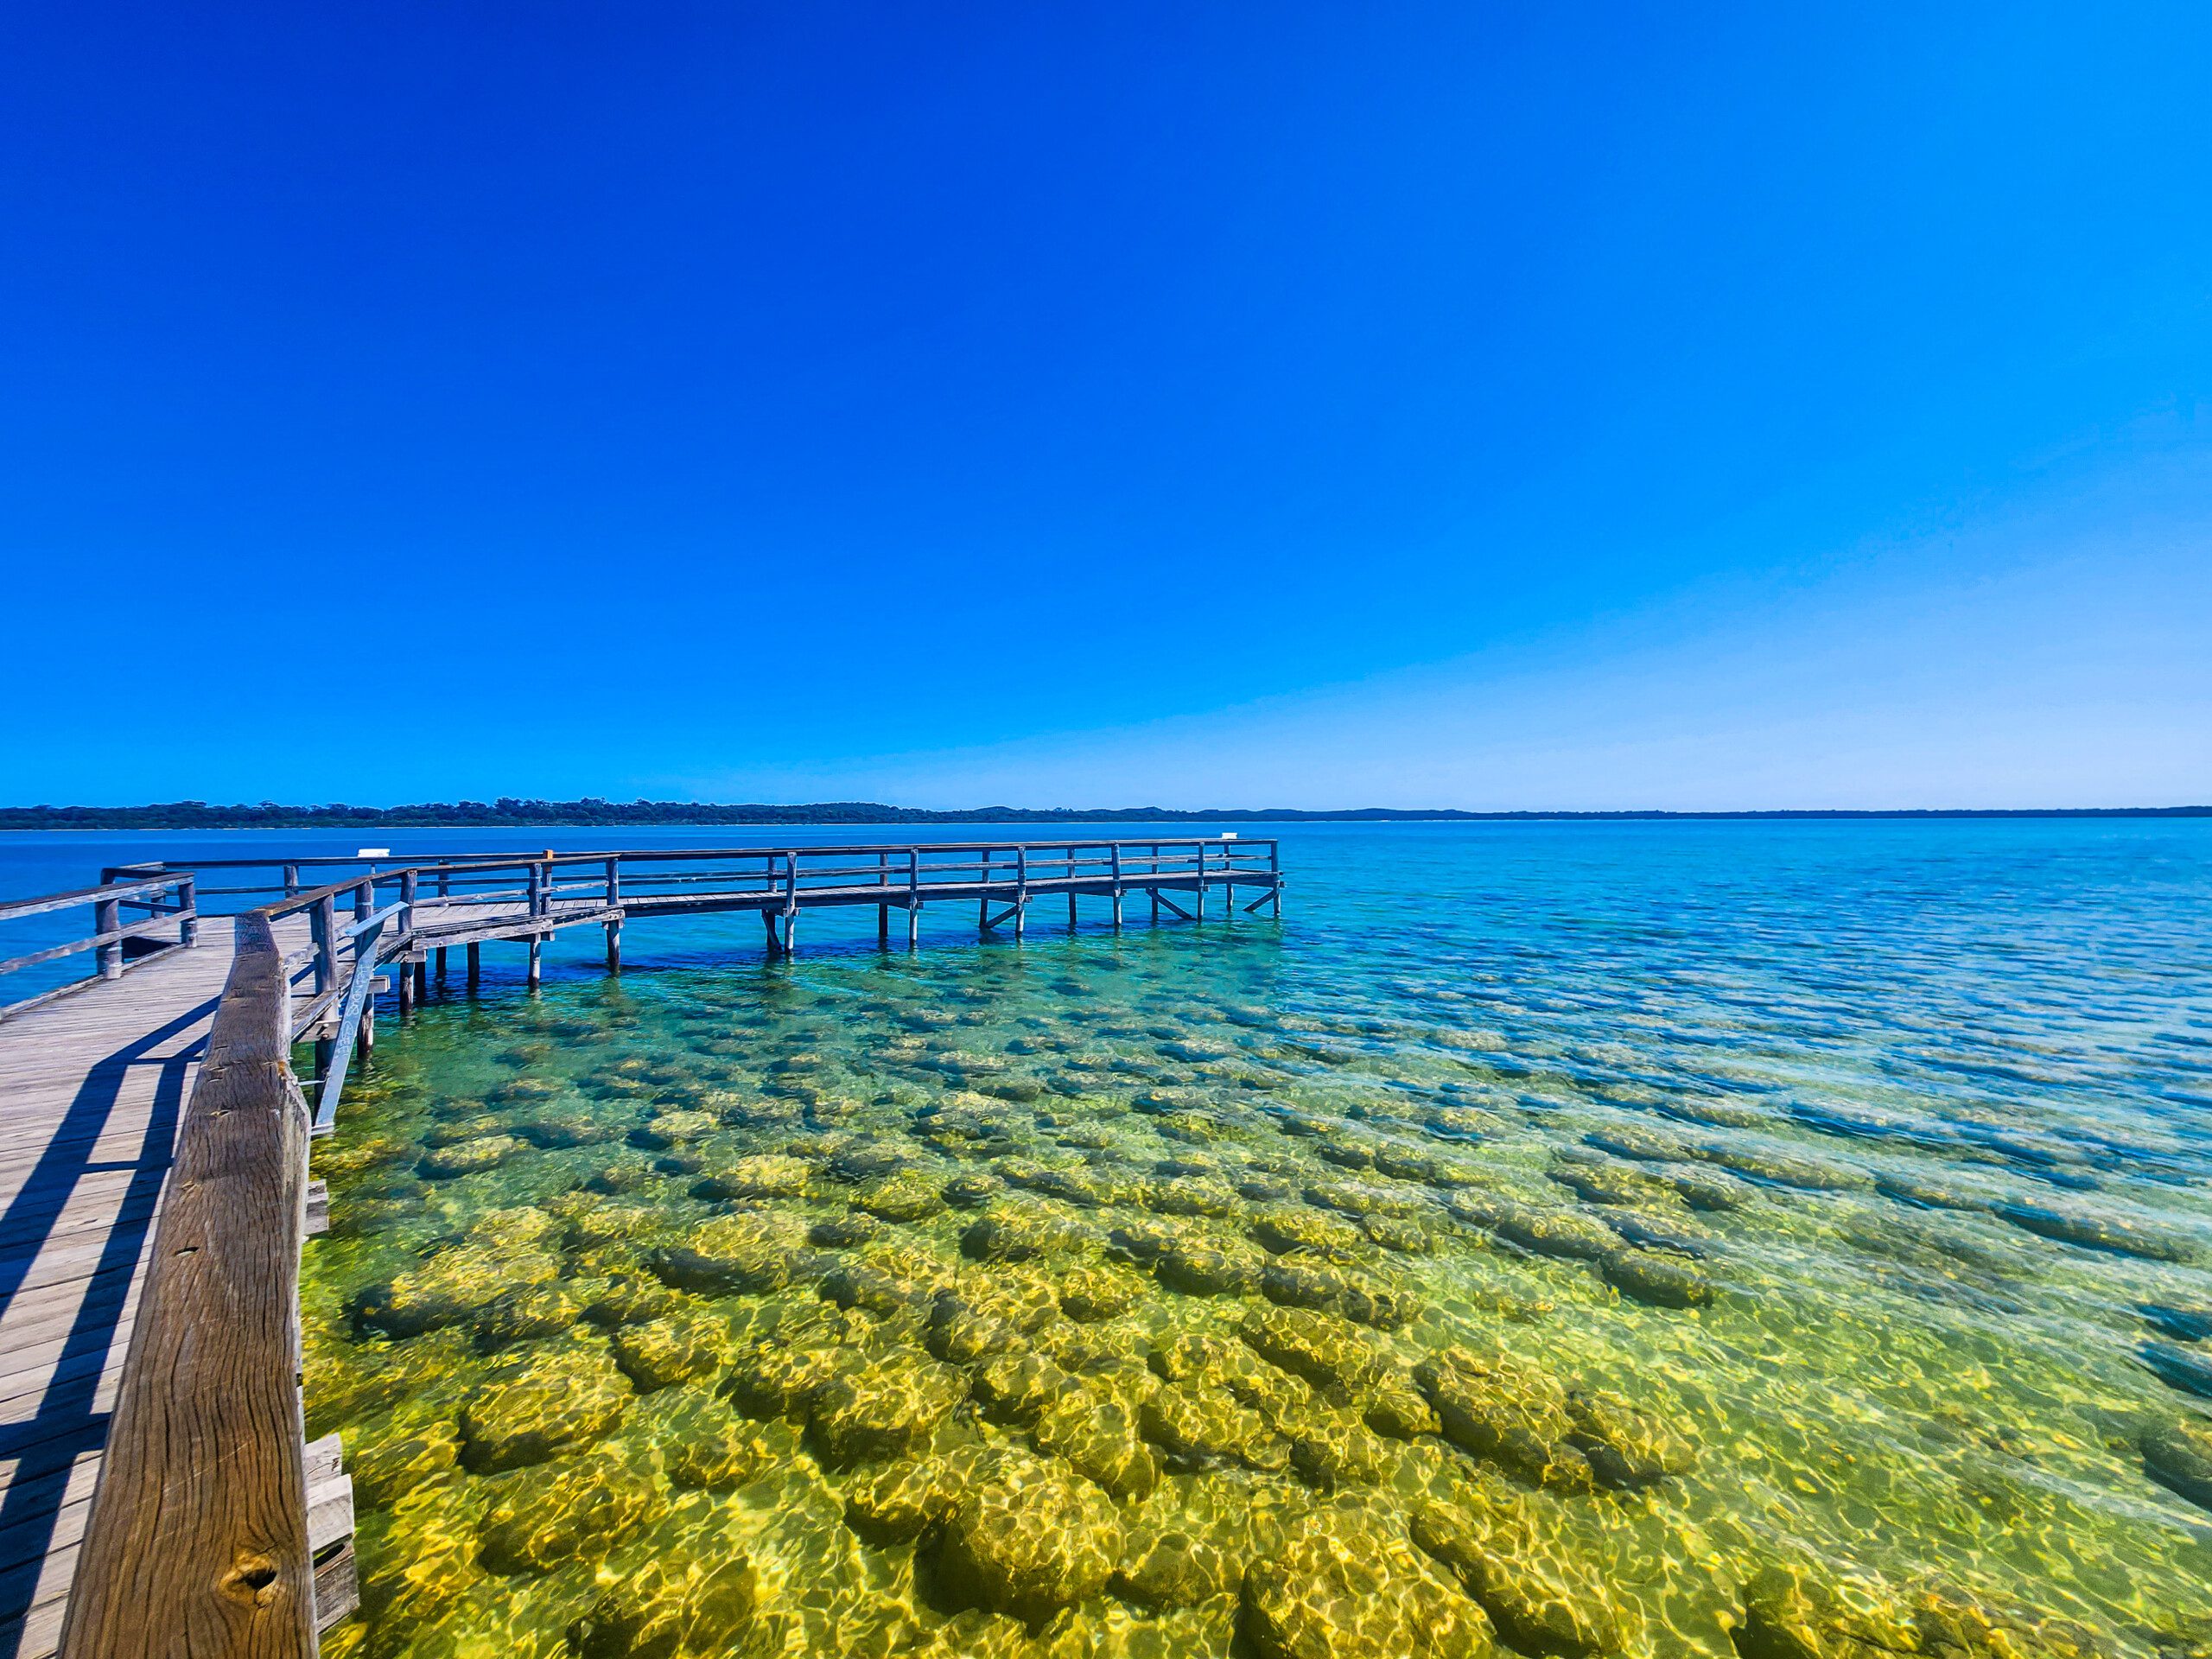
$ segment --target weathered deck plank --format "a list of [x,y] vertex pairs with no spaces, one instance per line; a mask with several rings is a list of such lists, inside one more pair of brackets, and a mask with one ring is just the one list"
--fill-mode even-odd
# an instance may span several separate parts
[[54,1651],[125,1350],[176,1126],[231,959],[227,927],[207,928],[200,944],[0,1023],[0,1659],[42,1659]]

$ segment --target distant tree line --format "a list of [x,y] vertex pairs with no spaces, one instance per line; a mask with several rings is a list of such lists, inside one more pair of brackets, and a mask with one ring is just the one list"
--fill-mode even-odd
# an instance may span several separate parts
[[2113,817],[2212,817],[2212,805],[2100,808],[1951,809],[1889,811],[1834,810],[1751,811],[1483,811],[1376,808],[1342,810],[1281,809],[1178,810],[1154,807],[1100,809],[985,807],[944,811],[859,802],[775,804],[635,800],[622,804],[594,798],[561,801],[502,797],[493,802],[431,803],[378,807],[336,803],[294,806],[273,802],[223,805],[197,800],[123,807],[38,805],[0,808],[0,830],[122,829],[194,830],[268,829],[823,824],[1325,822],[1749,820],[1894,818]]

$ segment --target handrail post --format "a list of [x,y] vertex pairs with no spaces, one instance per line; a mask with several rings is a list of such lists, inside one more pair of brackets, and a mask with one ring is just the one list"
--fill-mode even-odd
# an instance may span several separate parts
[[1280,867],[1279,840],[1269,840],[1269,866],[1273,892],[1272,916],[1278,919],[1281,912],[1281,880]]
[[622,924],[621,906],[621,890],[619,857],[610,857],[605,862],[606,887],[605,900],[607,908],[613,912],[606,922],[604,929],[607,948],[607,965],[608,973],[620,972]]
[[[108,940],[97,947],[98,969],[100,978],[112,980],[121,977],[124,963],[122,942],[119,938]],[[120,927],[120,900],[112,897],[95,899],[95,933],[102,936],[117,932]]]
[[544,864],[532,860],[527,866],[527,914],[533,918],[544,914],[546,879]]
[[[888,948],[888,903],[878,903],[879,949]],[[880,889],[889,886],[889,855],[887,851],[878,853],[878,872],[876,884]]]
[[1068,917],[1070,928],[1073,930],[1077,925],[1077,911],[1075,882],[1077,878],[1075,846],[1069,846],[1065,849],[1066,862]]
[[1109,842],[1109,857],[1112,890],[1111,894],[1112,922],[1117,931],[1122,925],[1123,890],[1121,851],[1121,842]]
[[918,847],[908,848],[908,947],[911,951],[918,947],[919,899]]
[[287,862],[282,866],[284,895],[288,899],[296,896],[300,890],[300,865],[296,862]]
[[1203,920],[1205,910],[1205,847],[1203,840],[1193,842],[1196,884],[1194,894],[1194,919]]
[[785,854],[785,880],[783,934],[783,950],[785,956],[791,955],[794,947],[795,926],[798,906],[798,855],[795,849]]
[[178,889],[180,908],[182,917],[181,926],[181,943],[187,947],[197,946],[199,934],[198,919],[196,909],[196,882],[194,875],[188,874],[180,879]]
[[1014,924],[1016,938],[1020,938],[1025,932],[1027,882],[1027,843],[1017,843],[1014,849],[1016,856],[1016,891]]

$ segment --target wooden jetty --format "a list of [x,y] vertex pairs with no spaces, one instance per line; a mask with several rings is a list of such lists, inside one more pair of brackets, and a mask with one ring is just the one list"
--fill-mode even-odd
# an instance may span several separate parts
[[[1103,900],[1115,926],[1135,895],[1154,919],[1281,908],[1283,881],[1276,842],[1225,838],[559,853],[395,862],[378,856],[109,869],[99,887],[0,906],[0,920],[88,906],[92,933],[0,964],[0,973],[86,952],[93,975],[0,1009],[0,1659],[199,1655],[314,1656],[320,1634],[354,1606],[352,1499],[337,1438],[304,1443],[297,1293],[300,1249],[321,1224],[323,1200],[307,1177],[310,1137],[331,1132],[349,1063],[372,1045],[378,994],[403,1018],[447,976],[448,950],[461,946],[473,985],[486,943],[521,944],[535,984],[544,942],[568,927],[603,928],[608,970],[617,970],[627,919],[754,910],[772,956],[791,955],[803,910],[875,906],[879,945],[889,946],[892,911],[904,911],[910,950],[929,905],[975,905],[979,931],[1022,936],[1033,903],[1065,899],[1071,927],[1084,898]],[[257,871],[274,879],[215,887],[210,875]],[[204,929],[199,904],[213,897],[228,914]],[[313,1044],[309,1077],[295,1075],[295,1050]]]

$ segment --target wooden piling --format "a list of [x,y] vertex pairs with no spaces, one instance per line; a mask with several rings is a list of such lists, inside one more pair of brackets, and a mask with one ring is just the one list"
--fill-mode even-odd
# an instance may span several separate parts
[[532,988],[538,988],[542,979],[542,957],[544,935],[531,935],[529,938],[526,982]]
[[465,945],[466,968],[466,982],[468,988],[473,991],[479,986],[480,976],[480,945],[479,942],[471,941]]

